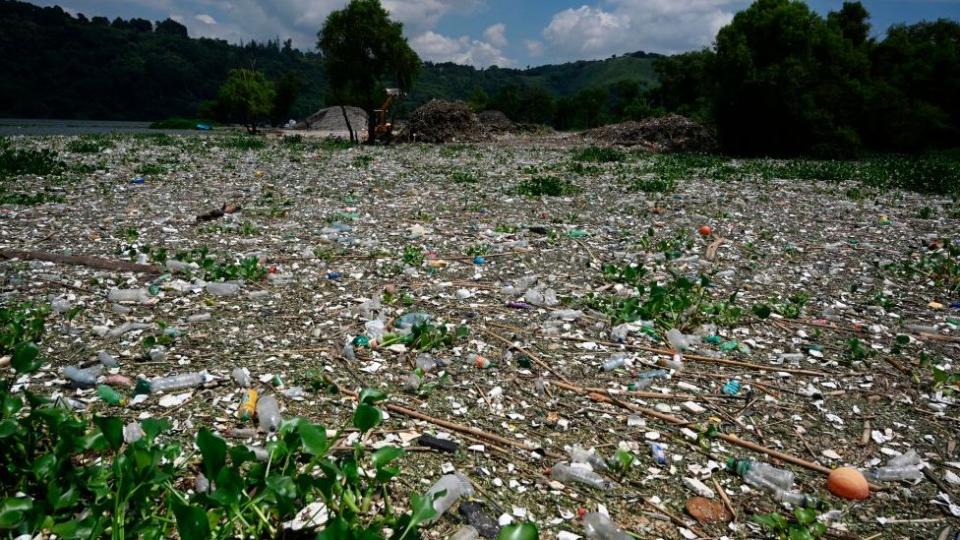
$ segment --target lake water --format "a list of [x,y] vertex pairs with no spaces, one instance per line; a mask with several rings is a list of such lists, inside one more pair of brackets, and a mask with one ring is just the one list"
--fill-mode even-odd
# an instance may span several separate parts
[[150,122],[113,121],[69,120],[43,119],[16,119],[0,118],[0,136],[31,135],[77,135],[118,133],[123,134],[148,133],[189,134],[207,134],[212,132],[193,130],[163,130],[149,129]]

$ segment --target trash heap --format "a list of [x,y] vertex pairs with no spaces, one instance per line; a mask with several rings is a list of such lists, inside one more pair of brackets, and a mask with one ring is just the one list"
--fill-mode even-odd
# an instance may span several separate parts
[[664,116],[637,121],[632,121],[595,128],[584,133],[584,138],[600,143],[625,146],[640,146],[655,152],[715,152],[718,147],[715,136],[708,128],[676,113]]
[[349,131],[347,122],[344,118],[345,111],[354,132],[365,133],[367,129],[368,116],[362,108],[351,106],[340,107],[335,106],[322,109],[295,124],[294,129],[332,132],[337,133],[345,133]]
[[485,126],[467,104],[461,101],[453,101],[431,100],[411,113],[399,137],[403,140],[414,142],[435,143],[462,142],[479,141],[485,138]]
[[501,134],[513,132],[517,127],[503,112],[495,110],[486,110],[478,113],[478,119],[486,132],[494,134]]
[[[9,369],[31,355],[0,357],[0,374],[21,397],[28,391],[88,418],[121,417],[124,445],[133,444],[159,418],[171,426],[161,437],[184,448],[183,459],[166,459],[193,505],[218,485],[204,473],[193,445],[204,432],[206,452],[224,440],[232,446],[226,466],[247,453],[252,464],[266,462],[295,417],[323,426],[338,455],[349,456],[357,449],[401,448],[390,504],[406,512],[427,493],[437,514],[420,528],[421,538],[495,538],[505,527],[535,522],[542,538],[753,538],[829,531],[834,537],[954,538],[960,517],[960,456],[957,449],[960,381],[960,245],[955,201],[945,197],[838,182],[750,176],[743,160],[726,160],[718,170],[736,170],[737,182],[705,174],[700,160],[667,191],[632,189],[624,181],[660,173],[664,156],[645,154],[614,162],[571,162],[580,146],[453,145],[328,148],[268,140],[263,148],[238,148],[235,137],[115,137],[109,154],[70,153],[65,137],[15,138],[14,145],[55,151],[71,169],[22,182],[50,198],[36,205],[4,205],[0,214],[0,300],[6,310],[27,301],[48,311],[36,373],[21,376]],[[277,534],[314,536],[332,518],[329,509],[289,496],[296,517],[263,513]],[[382,392],[382,423],[364,434],[353,428],[362,388]],[[559,196],[518,195],[517,185],[536,177],[561,174],[579,189]],[[300,487],[278,477],[272,486],[287,495]]]

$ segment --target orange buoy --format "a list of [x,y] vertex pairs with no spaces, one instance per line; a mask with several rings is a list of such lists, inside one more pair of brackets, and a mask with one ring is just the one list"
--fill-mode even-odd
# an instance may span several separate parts
[[702,225],[698,230],[699,234],[703,236],[710,236],[712,233],[712,229],[711,227],[707,225]]
[[867,481],[863,475],[856,469],[848,467],[834,469],[829,475],[828,480],[828,488],[830,492],[839,497],[847,499],[860,500],[868,498],[869,494],[869,486]]

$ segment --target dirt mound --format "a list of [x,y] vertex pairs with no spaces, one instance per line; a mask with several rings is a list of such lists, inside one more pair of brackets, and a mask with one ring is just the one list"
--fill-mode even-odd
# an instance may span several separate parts
[[478,118],[484,129],[490,133],[506,133],[514,131],[517,127],[515,123],[508,118],[503,112],[495,110],[487,110],[479,113]]
[[472,111],[467,104],[461,101],[449,101],[433,100],[413,111],[410,116],[401,136],[405,140],[416,142],[437,143],[473,141],[485,139],[485,130],[478,117]]
[[584,137],[597,142],[627,146],[644,146],[656,152],[708,152],[716,150],[717,144],[716,139],[711,131],[704,126],[680,115],[672,114],[666,116],[605,126],[584,132]]
[[[343,112],[339,106],[335,106],[320,110],[295,125],[295,129],[310,130],[317,130],[337,132],[348,132],[347,122],[344,119]],[[345,109],[351,125],[354,131],[362,133],[366,132],[368,118],[366,112],[359,107],[347,106],[343,109]]]

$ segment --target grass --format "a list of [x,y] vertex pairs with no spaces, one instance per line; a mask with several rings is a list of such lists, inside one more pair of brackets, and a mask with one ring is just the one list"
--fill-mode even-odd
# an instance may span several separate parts
[[578,193],[580,189],[570,182],[555,176],[537,176],[522,182],[516,186],[515,191],[517,194],[530,197],[553,196],[564,196]]
[[106,149],[114,146],[113,141],[103,136],[86,136],[70,140],[67,144],[67,150],[74,153],[99,153]]
[[607,147],[600,147],[592,146],[581,149],[573,150],[572,160],[580,162],[607,163],[624,161],[627,157],[626,153],[618,149]]
[[143,163],[136,168],[135,172],[139,175],[158,175],[165,174],[168,170],[163,165],[155,163]]
[[0,178],[5,178],[28,174],[37,175],[46,175],[58,171],[62,166],[56,153],[50,150],[15,149],[4,139],[0,139]]
[[479,176],[475,172],[460,170],[450,172],[449,178],[452,182],[460,184],[475,184],[479,182]]

